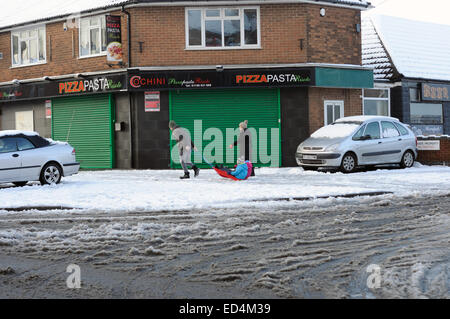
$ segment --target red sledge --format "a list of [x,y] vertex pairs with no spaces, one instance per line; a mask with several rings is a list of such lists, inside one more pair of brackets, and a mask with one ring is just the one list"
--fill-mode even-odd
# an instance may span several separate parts
[[[237,172],[236,176],[232,175],[225,171],[219,168],[213,167],[212,168],[221,176],[225,178],[228,178],[236,181],[241,180],[247,180],[250,176],[252,172],[253,168],[252,163],[248,161],[247,160],[244,164],[238,165],[238,167],[236,171]],[[240,171],[242,173],[239,173],[239,169]],[[245,174],[246,175],[241,175],[241,174]]]
[[218,174],[219,175],[225,178],[228,178],[236,181],[240,180],[238,179],[232,175],[220,169],[213,167],[213,168]]
[[202,155],[204,161],[212,168],[216,171],[216,173],[222,177],[234,180],[235,181],[243,180],[247,180],[251,174],[253,169],[252,163],[248,161],[247,160],[244,164],[248,165],[247,166],[247,173],[245,177],[243,178],[238,178],[232,175],[221,169],[216,167],[207,160],[206,160],[204,156]]

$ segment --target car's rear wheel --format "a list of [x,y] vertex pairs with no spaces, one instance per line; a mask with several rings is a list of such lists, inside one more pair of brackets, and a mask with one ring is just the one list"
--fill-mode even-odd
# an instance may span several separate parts
[[26,185],[27,184],[26,180],[25,182],[13,182],[13,184],[17,187],[22,187]]
[[357,161],[356,156],[352,153],[346,153],[343,158],[342,161],[341,166],[340,168],[343,173],[351,173],[355,171],[357,166]]
[[403,168],[409,168],[413,166],[415,161],[414,155],[412,151],[408,150],[403,154],[402,159],[400,165]]
[[317,167],[311,166],[300,166],[306,171],[316,171],[320,168]]
[[60,182],[62,175],[62,171],[59,165],[55,163],[47,163],[43,168],[40,175],[40,181],[42,185],[58,184]]

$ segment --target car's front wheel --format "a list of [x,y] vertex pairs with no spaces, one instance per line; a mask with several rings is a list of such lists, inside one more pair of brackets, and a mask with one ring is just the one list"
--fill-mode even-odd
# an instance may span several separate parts
[[341,167],[340,167],[342,172],[345,173],[351,173],[355,171],[357,166],[357,161],[356,156],[352,153],[346,153],[343,158],[342,160]]
[[415,160],[414,155],[412,151],[409,150],[405,152],[402,158],[400,165],[403,168],[409,168],[413,166]]
[[26,185],[28,183],[25,181],[23,182],[13,182],[13,184],[17,187],[22,187]]
[[40,179],[41,184],[44,185],[57,184],[60,182],[62,175],[62,171],[59,165],[55,163],[47,163],[43,168],[41,172]]

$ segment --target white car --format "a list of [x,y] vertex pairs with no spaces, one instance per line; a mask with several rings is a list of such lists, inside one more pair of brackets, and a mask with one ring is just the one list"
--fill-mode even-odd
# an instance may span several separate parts
[[63,176],[68,176],[79,173],[80,163],[76,162],[75,149],[67,143],[53,141],[40,137],[36,132],[10,131],[0,131],[0,183],[12,183],[18,186],[23,186],[29,181],[39,181],[43,184],[58,184]]
[[345,117],[337,120],[332,124],[323,127],[315,132],[306,140],[298,146],[296,157],[297,163],[306,170],[316,170],[320,168],[338,168],[345,173],[354,172],[358,166],[373,166],[385,164],[398,164],[404,168],[411,167],[417,157],[417,139],[413,132],[396,118],[379,116],[355,116],[353,117]]

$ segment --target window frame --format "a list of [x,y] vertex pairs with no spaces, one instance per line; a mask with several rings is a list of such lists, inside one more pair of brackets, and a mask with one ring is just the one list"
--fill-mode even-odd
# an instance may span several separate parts
[[[397,127],[394,122],[386,120],[382,120],[381,122],[380,120],[381,128],[381,137],[382,139],[393,138],[398,138],[402,136],[402,135]],[[384,136],[383,123],[387,123],[392,125],[397,132],[399,134],[396,136]]]
[[[409,87],[408,90],[409,95],[410,103],[420,103],[422,101],[421,98],[421,90],[417,87]],[[416,91],[415,97],[412,100],[411,97],[411,91],[414,90]]]
[[328,115],[327,104],[334,104],[332,105],[335,106],[337,104],[341,105],[340,106],[340,117],[338,118],[342,118],[345,117],[345,104],[343,100],[325,100],[324,103],[324,126],[329,125],[335,122],[336,120],[334,114],[334,107],[333,108],[333,122],[331,123],[327,123]]
[[[363,137],[365,132],[366,126],[366,124],[362,124],[360,127],[352,137],[352,140],[355,141],[359,141],[361,137]],[[360,131],[362,132],[361,135],[362,136],[357,137],[357,136]]]
[[[402,136],[410,135],[409,134],[409,132],[407,128],[403,125],[397,122],[393,122],[397,129],[401,135]],[[404,131],[404,133],[401,132],[402,128]]]
[[[223,7],[185,7],[185,50],[236,50],[261,49],[261,29],[260,6],[245,6],[229,7],[225,6]],[[256,10],[257,18],[257,44],[246,45],[245,43],[244,10]],[[188,10],[201,10],[201,45],[189,45],[189,19]],[[241,46],[225,46],[224,39],[224,20],[240,20],[240,29]],[[214,47],[210,47],[206,46],[205,25],[205,21],[213,21],[218,19],[221,23],[222,46]],[[239,9],[239,17],[226,17],[224,13],[226,9]],[[206,17],[206,10],[216,10],[220,10],[220,17]]]
[[[34,131],[35,127],[35,116],[33,108],[32,110],[26,110],[18,111],[14,112],[15,129],[18,130]],[[23,115],[22,119],[29,120],[29,122],[24,122],[20,121],[20,115]],[[30,124],[31,126],[24,125],[22,124]]]
[[[445,118],[444,107],[444,103],[446,102],[436,102],[434,103],[426,101],[421,101],[419,102],[410,102],[409,104],[410,120],[410,124],[413,125],[429,125],[444,126]],[[418,123],[412,120],[411,117],[412,112],[411,109],[413,104],[422,105],[435,105],[440,106],[441,114],[441,118],[440,123],[432,123],[428,121]]]
[[388,114],[386,115],[381,115],[390,117],[391,115],[391,95],[390,88],[373,88],[371,89],[367,89],[368,90],[384,90],[388,92],[388,96],[385,98],[379,98],[369,97],[365,97],[365,90],[364,88],[362,93],[363,101],[363,106],[362,104],[363,110],[363,115],[366,115],[365,110],[365,103],[364,103],[366,100],[377,101],[387,101],[388,103]]
[[[17,142],[15,143],[16,147],[16,149],[17,150],[13,151],[2,152],[0,148],[0,154],[6,154],[16,152],[18,152]],[[3,136],[5,137],[1,137],[0,140],[6,141],[7,139],[11,139],[16,137],[14,136]]]
[[[105,51],[102,51],[103,34],[102,29],[102,22],[101,20],[104,19],[105,21],[105,30],[106,28],[106,15],[96,15],[94,16],[88,16],[80,18],[78,22],[78,44],[79,50],[78,54],[78,59],[82,59],[95,57],[106,56],[107,54],[107,48],[105,48]],[[82,55],[82,48],[81,44],[82,30],[81,28],[83,19],[84,20],[88,20],[93,18],[97,18],[100,19],[99,22],[100,22],[98,26],[88,26],[89,44],[89,54],[85,55]],[[91,54],[91,33],[90,31],[94,29],[99,29],[100,31],[99,35],[100,47],[100,53]],[[106,37],[105,40],[106,42]]]
[[[24,151],[33,150],[37,148],[29,139],[21,136],[17,136],[16,139],[17,148],[18,152]],[[19,141],[22,140],[27,142],[32,146],[31,148],[21,149],[19,147]]]
[[368,135],[366,133],[366,132],[369,126],[370,125],[374,123],[376,123],[378,125],[379,137],[377,138],[372,138],[371,136],[370,140],[378,140],[382,139],[381,123],[378,121],[374,121],[366,123],[366,125],[363,135],[364,136]]
[[[11,30],[10,34],[11,54],[11,68],[18,68],[39,65],[47,63],[47,57],[46,28],[46,24],[37,24],[39,25],[28,26]],[[22,40],[21,41],[20,33],[24,32],[28,32],[31,31],[36,31],[38,35],[34,38],[27,37],[26,40],[29,47],[29,41],[33,39],[37,39],[37,53],[38,57],[37,62],[27,63],[23,63],[22,58],[20,51],[21,44]],[[18,56],[20,62],[14,65],[14,46],[13,42],[14,36],[18,36],[18,51],[19,49]],[[40,53],[39,36],[39,31],[43,31],[43,52],[44,60],[39,60]]]

